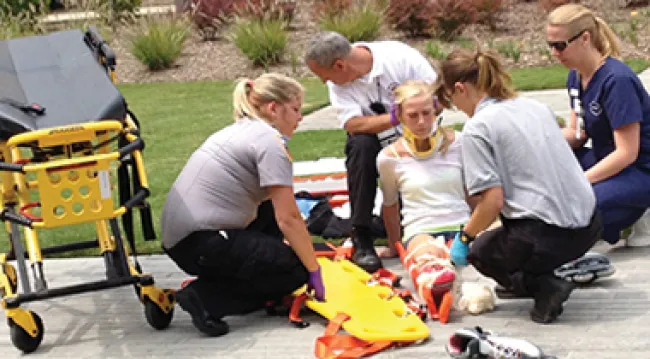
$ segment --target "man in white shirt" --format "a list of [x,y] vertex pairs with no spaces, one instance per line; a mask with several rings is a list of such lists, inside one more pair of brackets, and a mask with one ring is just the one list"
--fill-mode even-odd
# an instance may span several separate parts
[[422,80],[433,83],[437,77],[436,73],[425,57],[417,50],[401,42],[391,41],[360,42],[352,44],[343,36],[335,32],[322,32],[312,37],[306,51],[305,61],[312,72],[328,85],[330,102],[338,110],[338,117],[342,126],[348,133],[345,149],[348,187],[351,207],[351,221],[353,228],[352,240],[355,248],[353,261],[362,268],[371,273],[382,267],[381,262],[374,249],[372,233],[370,227],[374,202],[376,195],[378,174],[376,166],[376,158],[381,149],[394,141],[399,135],[399,121],[391,121],[389,114],[393,89],[406,80]]

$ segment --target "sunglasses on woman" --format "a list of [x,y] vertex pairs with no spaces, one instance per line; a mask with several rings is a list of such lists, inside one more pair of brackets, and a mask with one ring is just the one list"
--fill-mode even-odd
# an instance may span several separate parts
[[585,31],[582,31],[577,34],[569,39],[564,41],[549,41],[547,42],[550,48],[555,48],[558,52],[562,52],[563,51],[567,48],[569,44],[580,37],[584,32]]

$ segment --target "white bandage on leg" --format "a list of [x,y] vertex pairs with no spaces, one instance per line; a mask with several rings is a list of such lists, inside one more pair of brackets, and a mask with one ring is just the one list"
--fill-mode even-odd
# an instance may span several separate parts
[[432,238],[419,244],[406,256],[404,261],[407,266],[408,271],[417,286],[417,290],[421,297],[425,298],[425,292],[434,293],[439,293],[451,290],[455,279],[455,273],[454,268],[449,258],[449,251],[445,244],[445,238],[441,236],[437,238]]

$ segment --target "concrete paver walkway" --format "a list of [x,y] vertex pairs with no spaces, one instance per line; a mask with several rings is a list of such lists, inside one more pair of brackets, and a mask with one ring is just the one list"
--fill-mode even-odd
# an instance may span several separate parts
[[[301,330],[289,325],[286,317],[268,317],[263,310],[241,317],[226,318],[231,328],[231,334],[218,338],[202,337],[193,327],[189,316],[177,306],[174,319],[170,327],[163,331],[154,331],[145,321],[142,308],[130,286],[115,289],[30,303],[25,306],[41,315],[45,326],[45,338],[39,350],[28,357],[67,358],[134,358],[155,357],[184,358],[313,358],[315,339],[323,333],[326,321],[319,317],[308,313],[303,317],[311,322],[311,326]],[[479,325],[505,335],[529,339],[559,358],[578,359],[650,359],[650,282],[649,249],[632,249],[599,244],[595,250],[608,254],[618,271],[610,278],[575,291],[565,307],[565,311],[557,323],[549,325],[538,325],[529,320],[528,310],[532,307],[532,300],[497,301],[497,309],[493,312],[477,316],[454,314],[447,326],[430,320],[431,338],[428,342],[410,347],[383,352],[377,358],[445,358],[444,345],[449,335],[456,329]],[[49,260],[45,262],[46,275],[51,287],[102,278],[104,274],[103,262],[98,258],[86,259]],[[166,256],[148,256],[140,259],[144,269],[152,273],[160,286],[176,288],[186,277]],[[10,343],[8,326],[0,324],[0,349],[3,359],[25,357]],[[397,260],[386,261],[387,268],[406,275]],[[464,280],[477,280],[477,275],[470,267],[463,272]],[[410,279],[402,282],[410,287]]]

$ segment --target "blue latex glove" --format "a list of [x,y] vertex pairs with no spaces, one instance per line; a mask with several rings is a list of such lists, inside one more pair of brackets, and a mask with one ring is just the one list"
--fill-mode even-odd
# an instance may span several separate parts
[[321,270],[320,265],[317,270],[309,272],[309,276],[307,284],[307,293],[311,293],[313,290],[313,295],[316,300],[321,301],[325,301],[325,290],[322,278]]
[[454,265],[459,266],[468,266],[467,258],[469,251],[469,245],[461,241],[461,232],[458,232],[454,238],[450,248],[450,259]]

